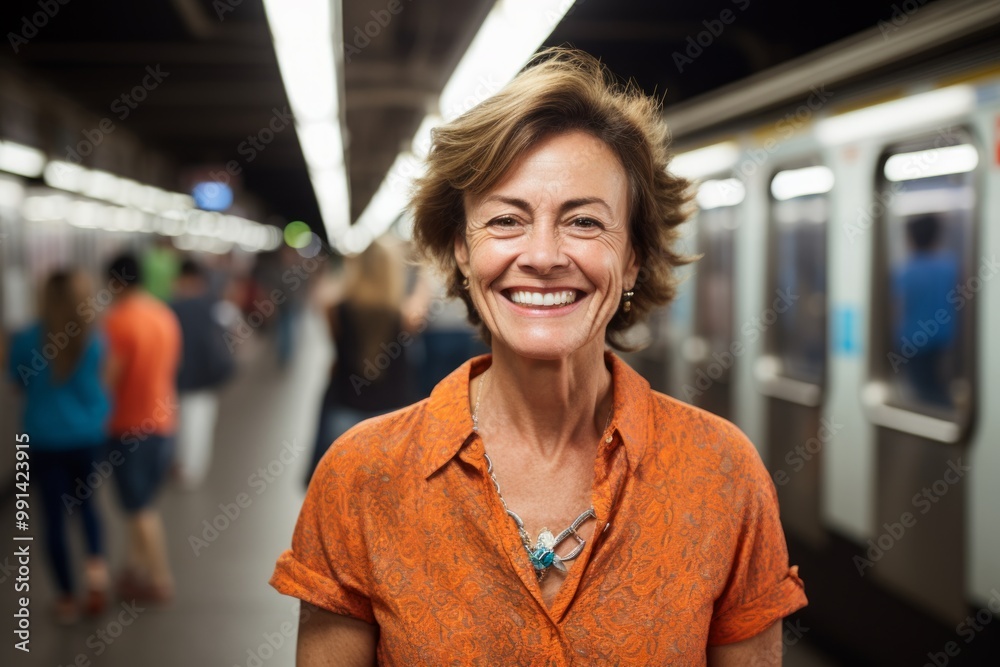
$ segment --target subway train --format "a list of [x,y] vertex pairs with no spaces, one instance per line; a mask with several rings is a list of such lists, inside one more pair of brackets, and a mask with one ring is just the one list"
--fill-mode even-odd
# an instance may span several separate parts
[[645,348],[628,356],[656,388],[734,421],[756,443],[777,490],[793,563],[799,562],[813,604],[803,612],[820,634],[850,664],[960,664],[1000,664],[997,638],[1000,621],[1000,355],[992,334],[1000,331],[1000,53],[994,44],[930,59],[906,71],[859,77],[841,85],[822,84],[831,64],[818,61],[782,76],[802,93],[786,106],[764,112],[740,113],[741,88],[681,111],[681,119],[707,117],[728,104],[723,122],[706,122],[694,139],[676,139],[673,169],[695,181],[697,212],[685,226],[684,247],[700,259],[686,267],[678,299],[634,336]]

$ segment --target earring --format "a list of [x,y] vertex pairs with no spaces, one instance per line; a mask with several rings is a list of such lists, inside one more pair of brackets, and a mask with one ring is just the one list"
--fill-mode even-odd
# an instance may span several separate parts
[[468,277],[467,277],[462,281],[461,285],[462,289],[463,289],[467,290],[470,286],[470,282]]
[[633,290],[623,291],[623,297],[624,301],[622,307],[623,312],[626,313],[630,312],[631,306],[631,299],[634,294]]

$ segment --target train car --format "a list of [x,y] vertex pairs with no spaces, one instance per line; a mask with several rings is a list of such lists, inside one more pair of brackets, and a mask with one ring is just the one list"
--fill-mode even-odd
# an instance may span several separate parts
[[[874,34],[857,40],[848,64],[841,48],[788,68],[767,83],[749,82],[667,115],[679,128],[674,169],[696,181],[698,211],[686,227],[685,244],[702,259],[686,268],[680,296],[646,334],[652,345],[632,357],[659,389],[735,421],[756,444],[775,482],[793,562],[800,561],[814,605],[804,613],[833,634],[825,637],[852,664],[946,664],[936,657],[995,650],[1000,600],[1000,350],[991,342],[1000,325],[1000,63],[996,42],[963,44],[959,36],[938,33],[915,65],[887,71]],[[782,87],[787,104],[768,107],[767,97]]]

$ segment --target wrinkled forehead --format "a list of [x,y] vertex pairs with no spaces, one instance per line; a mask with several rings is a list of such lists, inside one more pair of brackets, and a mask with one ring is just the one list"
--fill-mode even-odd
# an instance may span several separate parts
[[468,189],[463,192],[463,200],[466,212],[484,203],[500,200],[519,199],[534,204],[545,202],[560,204],[569,200],[598,199],[605,201],[617,215],[628,215],[629,179],[623,164],[611,146],[595,136],[583,131],[571,131],[547,135],[519,153],[504,172],[492,180],[492,184],[480,190]]

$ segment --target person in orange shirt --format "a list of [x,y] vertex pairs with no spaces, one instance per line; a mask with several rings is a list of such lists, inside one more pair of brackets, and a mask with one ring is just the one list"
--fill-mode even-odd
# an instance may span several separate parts
[[109,343],[113,405],[109,428],[110,436],[109,460],[114,466],[114,475],[121,502],[128,516],[129,539],[126,565],[119,584],[121,596],[156,603],[167,603],[173,596],[174,583],[168,560],[163,522],[154,502],[170,467],[178,407],[175,384],[181,349],[181,332],[176,316],[168,307],[143,289],[140,266],[132,255],[120,255],[108,267],[109,290],[116,295],[103,323]]
[[668,173],[667,133],[654,100],[618,84],[599,62],[578,50],[554,49],[541,54],[505,89],[434,133],[427,169],[413,197],[414,240],[445,274],[451,294],[462,299],[493,351],[459,367],[417,405],[359,424],[332,445],[313,476],[293,535],[292,548],[279,557],[271,585],[316,607],[299,616],[298,665],[656,665],[693,666],[780,665],[782,617],[806,605],[802,582],[789,564],[773,486],[756,450],[735,425],[657,392],[605,346],[625,349],[622,333],[675,295],[675,267],[688,261],[673,249],[687,209],[689,182]]

